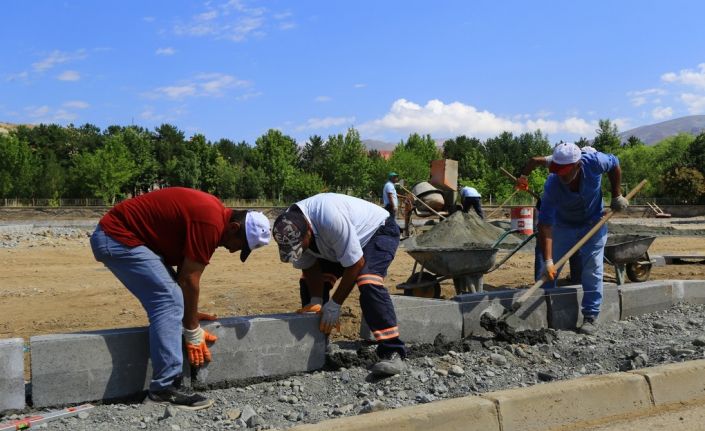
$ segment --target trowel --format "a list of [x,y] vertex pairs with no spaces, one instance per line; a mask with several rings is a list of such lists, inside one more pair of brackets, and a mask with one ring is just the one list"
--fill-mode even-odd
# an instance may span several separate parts
[[[545,274],[535,284],[520,296],[517,300],[513,302],[510,308],[506,308],[498,302],[494,302],[486,309],[482,313],[480,317],[481,326],[487,330],[496,334],[505,333],[513,333],[520,327],[522,319],[515,314],[531,296],[548,280]],[[556,268],[561,268],[570,258],[577,251],[615,214],[608,208],[602,217],[566,254],[561,257],[555,265]],[[627,194],[626,199],[631,200],[639,191],[646,184],[647,180],[643,180]]]

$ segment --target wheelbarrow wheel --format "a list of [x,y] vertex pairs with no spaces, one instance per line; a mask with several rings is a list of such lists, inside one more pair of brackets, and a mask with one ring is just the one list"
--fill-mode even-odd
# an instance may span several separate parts
[[648,280],[649,278],[652,265],[651,263],[641,264],[638,262],[634,262],[626,265],[626,270],[627,276],[631,282],[643,282]]
[[[432,287],[420,288],[412,288],[404,290],[404,296],[409,296],[439,299],[441,296],[441,290],[440,283],[435,283]],[[437,276],[425,271],[421,274],[421,278],[419,281],[419,274],[412,274],[405,282],[412,285],[419,282],[435,281]]]

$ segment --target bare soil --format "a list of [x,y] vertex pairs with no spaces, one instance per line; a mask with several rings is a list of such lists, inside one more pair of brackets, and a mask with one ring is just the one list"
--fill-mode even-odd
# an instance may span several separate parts
[[[95,261],[86,238],[64,238],[47,240],[41,244],[21,243],[16,247],[0,250],[0,338],[19,337],[27,338],[34,335],[83,331],[121,327],[143,326],[147,324],[145,313],[138,302],[103,265]],[[298,287],[299,273],[290,266],[279,262],[276,246],[269,246],[253,253],[245,265],[240,262],[237,254],[231,255],[224,249],[219,249],[204,273],[201,290],[200,310],[224,316],[246,315],[291,312],[300,306]],[[496,271],[484,277],[485,289],[528,286],[533,283],[533,252],[525,253],[519,252]],[[658,237],[649,250],[653,255],[664,252],[705,253],[705,237],[670,237]],[[705,265],[696,263],[652,268],[651,279],[705,279]],[[414,260],[400,247],[385,282],[392,293],[400,293],[394,287],[409,278]],[[361,315],[355,290],[344,306],[342,332],[338,337],[357,339]],[[447,298],[454,296],[453,282],[443,282],[442,295]],[[606,281],[614,281],[612,267],[605,265]]]

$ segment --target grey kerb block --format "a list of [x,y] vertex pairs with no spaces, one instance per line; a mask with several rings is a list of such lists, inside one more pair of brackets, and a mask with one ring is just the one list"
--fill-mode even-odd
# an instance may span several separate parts
[[[460,304],[463,322],[463,337],[474,336],[489,337],[494,335],[480,326],[480,316],[490,305],[497,303],[509,310],[516,299],[527,291],[524,289],[508,289],[502,290],[481,292],[456,296],[452,299]],[[545,297],[545,289],[538,289],[522,306],[514,315],[517,319],[512,320],[522,323],[515,328],[521,330],[547,328],[548,324],[548,310]]]
[[[583,291],[580,285],[560,287],[545,290],[548,304],[548,320],[550,328],[559,329],[574,329],[582,325],[582,319],[581,306],[583,295]],[[620,304],[619,291],[617,285],[613,283],[603,283],[603,298],[600,313],[598,317],[598,322],[605,322],[618,321],[620,318]]]
[[24,374],[23,349],[24,347],[22,338],[0,339],[0,413],[7,410],[18,409],[24,409],[25,405],[25,397]]
[[705,280],[673,280],[673,298],[674,302],[685,302],[691,304],[705,304]]
[[[433,343],[437,335],[441,334],[449,341],[462,339],[462,318],[458,304],[453,301],[391,295],[392,301],[395,309],[401,340],[409,344],[428,343]],[[362,339],[375,340],[363,318],[360,333]]]
[[30,338],[32,380],[32,400],[35,407],[42,407],[130,396],[147,388],[151,377],[151,363],[149,359],[148,328],[129,328],[72,334],[34,336]]
[[213,361],[198,370],[195,376],[194,385],[205,385],[236,381],[250,378],[283,375],[320,369],[325,364],[326,337],[319,329],[320,316],[313,314],[281,314],[277,315],[228,318],[206,324],[202,321],[204,329],[219,337],[218,341],[210,347]]
[[630,283],[619,286],[621,309],[621,314],[620,319],[624,319],[631,316],[636,316],[666,309],[672,306],[674,302],[673,297],[673,281],[668,280],[664,281],[649,281],[641,283]]

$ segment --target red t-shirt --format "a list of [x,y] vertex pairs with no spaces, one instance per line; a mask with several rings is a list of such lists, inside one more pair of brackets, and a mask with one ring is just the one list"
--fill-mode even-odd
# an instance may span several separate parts
[[221,239],[233,210],[225,208],[218,198],[209,194],[196,190],[178,187],[172,187],[151,192],[125,201],[112,208],[100,221],[100,225],[109,236],[124,245],[131,247],[145,245],[157,254],[163,257],[167,265],[174,266],[180,265],[185,258],[207,265]]

